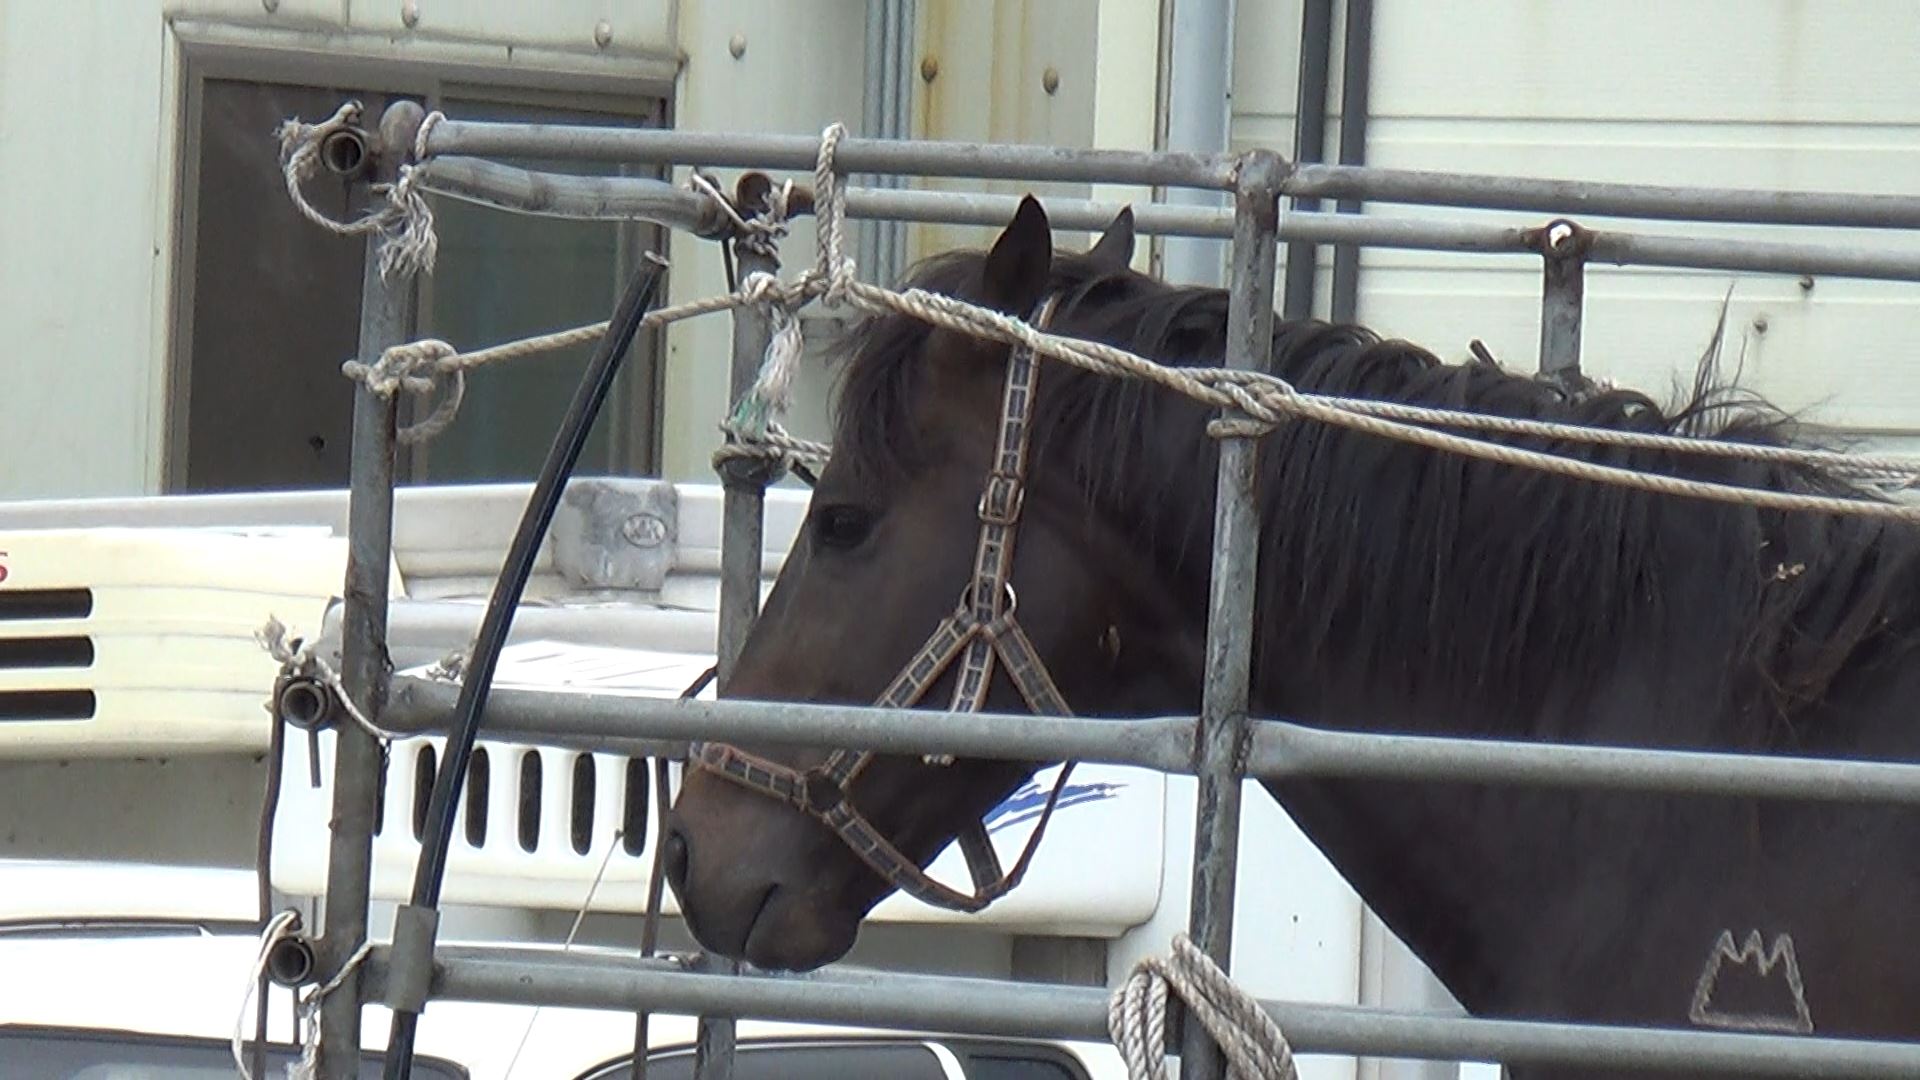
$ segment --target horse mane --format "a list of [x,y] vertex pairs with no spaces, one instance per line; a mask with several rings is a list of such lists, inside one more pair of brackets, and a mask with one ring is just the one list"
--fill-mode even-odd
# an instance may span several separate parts
[[[1314,681],[1466,709],[1494,730],[1595,691],[1625,663],[1701,693],[1719,711],[1714,736],[1752,749],[1794,741],[1797,720],[1819,705],[1841,678],[1894,660],[1920,640],[1920,540],[1906,524],[1868,517],[1772,510],[1664,495],[1497,464],[1302,419],[1260,440],[1259,673],[1311,667]],[[1675,401],[1664,406],[1638,390],[1567,386],[1478,359],[1448,364],[1423,348],[1352,325],[1275,319],[1272,370],[1302,390],[1600,427],[1775,445],[1814,445],[1791,416],[1720,376],[1720,332]],[[1032,476],[1066,476],[1114,526],[1131,530],[1170,576],[1203,583],[1209,570],[1217,444],[1203,429],[1212,411],[1167,389],[1048,362],[1041,368],[1032,437]],[[1222,364],[1229,297],[1224,289],[1180,286],[1062,252],[1053,259],[1054,332],[1109,343],[1174,367]],[[914,418],[931,331],[918,319],[892,314],[867,320],[847,338],[835,415],[835,452],[878,474],[908,474],[928,461]],[[1829,468],[1509,436],[1491,437],[1590,461],[1771,490],[1871,496]],[[970,299],[979,296],[984,254],[962,250],[930,258],[911,271],[907,285]],[[1648,741],[1701,737],[1708,724],[1693,732],[1649,730]]]

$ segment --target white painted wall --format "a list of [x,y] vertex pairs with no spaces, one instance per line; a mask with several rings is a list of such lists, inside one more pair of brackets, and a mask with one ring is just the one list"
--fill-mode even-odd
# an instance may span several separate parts
[[159,364],[150,362],[163,338],[159,312],[165,256],[162,139],[164,46],[158,3],[143,4],[134,18],[129,4],[110,1],[10,0],[0,6],[0,253],[0,419],[0,494],[21,495],[133,493],[157,482],[159,426],[155,418],[156,394],[165,381]]
[[[1911,123],[1920,105],[1911,59],[1920,48],[1920,7],[1891,0],[1807,4],[1786,0],[1710,0],[1681,4],[1644,0],[1582,5],[1510,0],[1461,5],[1377,0],[1367,161],[1385,166],[1632,182],[1920,194],[1920,131]],[[1825,278],[1805,290],[1793,277],[1594,266],[1589,272],[1583,361],[1588,372],[1661,393],[1690,375],[1730,287],[1733,291],[1731,322],[1751,386],[1812,418],[1897,438],[1920,431],[1920,370],[1907,361],[1908,343],[1920,326],[1914,286]],[[1531,367],[1537,354],[1539,266],[1531,257],[1471,257],[1377,250],[1363,254],[1359,319],[1458,359],[1476,336],[1513,367]],[[1299,0],[1242,0],[1235,103],[1237,143],[1292,146]],[[1629,223],[1634,231],[1862,244],[1920,252],[1920,236],[1883,231]],[[1542,216],[1381,206],[1378,213],[1538,223]],[[1337,110],[1341,62],[1336,40],[1330,98]],[[1320,295],[1324,310],[1330,252],[1323,249]]]

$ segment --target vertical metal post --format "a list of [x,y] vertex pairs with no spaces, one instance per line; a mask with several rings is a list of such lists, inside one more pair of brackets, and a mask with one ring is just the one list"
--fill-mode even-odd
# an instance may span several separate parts
[[[1229,148],[1235,4],[1230,0],[1182,0],[1169,6],[1165,150],[1201,154],[1225,153]],[[1161,276],[1178,283],[1211,286],[1220,284],[1223,266],[1216,240],[1170,236],[1162,239]],[[1220,192],[1179,187],[1166,190],[1164,200],[1171,205],[1219,207]]]
[[[756,461],[737,459],[719,471],[723,489],[722,577],[718,616],[717,691],[725,693],[742,647],[759,613],[764,537],[764,493],[774,471]],[[738,403],[754,384],[771,338],[771,324],[765,313],[749,306],[734,310],[729,390],[730,402]],[[754,272],[778,273],[778,259],[741,245],[735,248],[741,281]]]
[[[355,385],[349,489],[349,551],[344,584],[341,677],[345,691],[376,724],[386,703],[390,675],[387,636],[394,495],[397,399],[376,394],[363,384]],[[374,737],[353,723],[335,728],[334,784],[329,857],[322,934],[317,946],[318,971],[324,980],[339,971],[367,938],[373,836],[382,749]],[[363,280],[359,360],[372,364],[388,347],[405,341],[415,329],[415,293],[410,281],[385,281],[379,268],[380,235],[368,238]],[[360,1073],[361,1001],[359,973],[355,972],[321,1003],[319,1022],[321,1041],[316,1069],[319,1080],[356,1080]],[[382,117],[377,172],[389,183],[409,150],[424,113],[417,103],[402,101],[390,107]]]
[[[862,135],[874,138],[906,139],[911,137],[917,0],[867,0],[865,68]],[[904,268],[905,224],[896,220],[868,219],[857,223],[858,261],[874,281],[885,283],[895,282]],[[900,189],[908,187],[906,177],[896,173],[863,175],[861,182],[880,189]]]
[[[1343,44],[1338,161],[1345,166],[1365,164],[1372,47],[1372,0],[1346,0]],[[1357,316],[1361,244],[1336,244],[1334,248],[1330,295],[1330,320],[1340,323],[1354,322]],[[1363,204],[1359,199],[1338,200],[1335,211],[1344,214],[1360,214]]]
[[1556,220],[1530,233],[1528,238],[1543,258],[1543,281],[1539,365],[1540,375],[1567,382],[1579,381],[1584,292],[1584,266],[1592,238],[1590,233],[1570,221]]
[[[1296,137],[1294,144],[1295,162],[1321,162],[1324,158],[1329,63],[1331,49],[1333,0],[1306,0],[1302,7],[1301,58],[1298,72]],[[1317,265],[1317,245],[1310,241],[1296,240],[1286,243],[1283,315],[1290,320],[1303,320],[1312,317]],[[1314,196],[1292,199],[1292,210],[1312,212],[1320,209],[1320,200]]]
[[[1230,960],[1244,759],[1248,740],[1248,714],[1259,526],[1256,493],[1257,440],[1227,437],[1220,445],[1204,691],[1194,751],[1197,799],[1189,933],[1195,944],[1224,968]],[[1236,369],[1265,369],[1270,364],[1280,186],[1289,166],[1272,152],[1254,151],[1243,157],[1236,199],[1226,364]],[[1180,1070],[1183,1080],[1214,1080],[1225,1075],[1224,1059],[1204,1028],[1192,1022],[1184,1024]]]
[[[775,471],[762,462],[735,458],[720,470],[723,492],[722,561],[716,656],[716,692],[725,694],[743,646],[759,614],[764,534],[764,492]],[[749,306],[734,310],[729,402],[739,403],[756,381],[772,336],[771,322],[765,312]],[[729,1080],[733,1071],[735,1025],[731,1019],[703,1017],[699,1019],[694,1067],[698,1080]],[[778,274],[779,259],[756,244],[733,244],[739,281],[757,272]],[[748,213],[762,204],[770,187],[762,174],[747,174],[737,185],[736,202]],[[716,969],[737,974],[738,965],[720,961]]]

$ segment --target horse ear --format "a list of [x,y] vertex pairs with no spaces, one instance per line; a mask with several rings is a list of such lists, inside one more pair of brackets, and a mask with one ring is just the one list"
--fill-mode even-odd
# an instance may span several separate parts
[[1041,301],[1050,272],[1053,249],[1050,223],[1040,203],[1029,195],[1023,198],[1013,219],[995,242],[985,260],[983,290],[986,303],[1005,313],[1024,317]]
[[1129,204],[1122,209],[1097,242],[1089,249],[1088,256],[1095,264],[1113,272],[1125,271],[1132,263],[1135,245],[1134,212]]

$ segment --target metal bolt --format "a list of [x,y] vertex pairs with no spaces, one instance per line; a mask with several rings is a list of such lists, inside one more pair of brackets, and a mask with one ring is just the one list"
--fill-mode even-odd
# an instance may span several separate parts
[[1757,314],[1753,319],[1751,324],[1755,332],[1763,334],[1767,332],[1770,324],[1766,314]]
[[270,14],[277,12],[279,5],[279,0],[262,0],[263,7],[266,12]]
[[416,27],[419,21],[419,9],[417,0],[403,0],[401,7],[401,16],[404,26],[410,29]]
[[939,73],[939,63],[936,56],[929,55],[923,58],[920,67],[921,76],[924,82],[931,83],[936,79]]
[[1547,236],[1549,249],[1560,250],[1574,236],[1574,229],[1570,223],[1563,221],[1557,221],[1549,228]]
[[743,57],[747,47],[747,39],[744,34],[736,33],[729,39],[728,48],[731,56],[737,60]]
[[610,45],[613,37],[613,29],[609,21],[602,19],[595,26],[593,37],[597,47],[604,49]]
[[1815,286],[1815,279],[1813,275],[1808,274],[1800,277],[1798,283],[1800,288],[1804,291],[1811,292]]
[[1049,95],[1055,94],[1059,88],[1060,82],[1060,76],[1058,70],[1053,67],[1047,67],[1043,73],[1042,78],[1042,88]]

